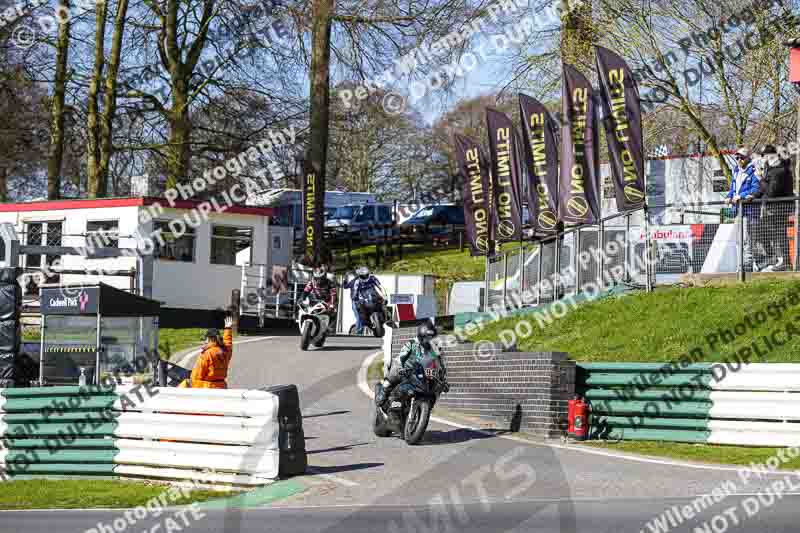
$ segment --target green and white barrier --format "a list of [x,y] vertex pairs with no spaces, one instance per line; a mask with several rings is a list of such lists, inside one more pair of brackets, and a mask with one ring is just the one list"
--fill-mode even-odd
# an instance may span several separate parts
[[785,446],[800,445],[800,364],[768,364],[735,361],[726,363],[670,364],[632,363],[578,363],[578,388],[590,403],[592,415],[590,437],[617,440],[654,440],[762,446]]
[[52,387],[0,390],[0,475],[108,475],[180,480],[199,479],[209,483],[258,486],[279,477],[282,453],[279,417],[279,393],[259,390],[150,388],[143,386],[121,386],[109,391],[94,387]]

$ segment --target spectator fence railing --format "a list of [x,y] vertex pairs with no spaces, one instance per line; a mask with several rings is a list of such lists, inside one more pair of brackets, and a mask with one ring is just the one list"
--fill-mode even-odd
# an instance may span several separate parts
[[605,217],[596,224],[572,227],[522,243],[513,249],[487,257],[483,309],[548,303],[568,295],[606,290],[616,283],[651,291],[655,287],[686,283],[690,274],[733,275],[741,282],[761,273],[780,271],[798,271],[800,247],[796,243],[800,218],[800,196],[769,199],[756,199],[733,202],[707,202],[654,205]]

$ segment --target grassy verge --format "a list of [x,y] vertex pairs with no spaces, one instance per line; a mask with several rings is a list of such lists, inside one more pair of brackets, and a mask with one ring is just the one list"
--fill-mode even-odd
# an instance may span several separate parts
[[[784,329],[800,306],[791,307],[779,318],[770,317],[730,343],[720,343],[712,350],[706,338],[721,328],[731,329],[747,315],[767,310],[768,305],[780,301],[798,282],[769,280],[725,287],[690,288],[665,288],[649,294],[639,293],[582,304],[544,327],[539,327],[535,319],[531,318],[532,334],[517,341],[520,351],[564,351],[578,361],[663,362],[674,359],[694,348],[700,347],[703,351],[703,361],[717,361],[776,329]],[[800,336],[795,336],[766,355],[767,362],[800,362]],[[472,340],[500,340],[502,332],[513,328],[520,318],[509,318],[490,324],[477,334]],[[780,337],[787,338],[785,331]]]
[[163,328],[159,330],[159,352],[162,358],[169,359],[175,354],[181,351],[195,346],[199,346],[202,342],[201,338],[205,330],[200,328],[185,328],[181,329]]
[[[665,288],[649,294],[639,293],[581,304],[542,328],[533,317],[505,319],[489,325],[475,336],[473,340],[501,340],[502,332],[514,328],[520,320],[530,320],[532,327],[517,331],[533,330],[530,336],[517,338],[518,348],[522,351],[564,351],[576,360],[584,362],[663,362],[674,360],[696,347],[702,350],[702,362],[717,362],[756,341],[765,346],[759,339],[774,331],[780,331],[780,339],[786,341],[765,354],[765,362],[800,362],[800,335],[790,335],[786,328],[795,320],[800,305],[791,305],[779,316],[766,315],[766,321],[760,322],[754,318],[758,313],[776,309],[770,305],[785,301],[789,291],[797,287],[797,281],[782,279],[772,279],[728,286],[693,288]],[[701,462],[747,465],[753,462],[763,462],[777,452],[777,448],[632,441],[613,443],[592,441],[586,445],[612,450]],[[748,317],[753,317],[746,330],[731,342],[718,342],[712,348],[708,336],[717,335],[720,329],[731,330]],[[782,467],[789,469],[800,469],[800,460],[793,460]]]
[[367,382],[370,386],[376,382],[383,379],[383,357],[377,357],[368,368],[367,373]]
[[[726,446],[722,445],[645,441],[628,441],[616,443],[611,443],[604,441],[586,441],[586,445],[596,448],[654,456],[708,463],[726,464],[747,466],[751,463],[763,463],[778,452],[779,448]],[[785,470],[800,470],[800,457],[794,459],[790,459],[778,468]]]
[[[152,498],[156,498],[169,488],[165,485],[144,482],[97,479],[31,479],[29,480],[17,480],[0,483],[0,509],[18,509],[129,508],[144,504]],[[206,490],[194,490],[187,496],[176,500],[170,505],[181,505],[230,496],[229,493]]]

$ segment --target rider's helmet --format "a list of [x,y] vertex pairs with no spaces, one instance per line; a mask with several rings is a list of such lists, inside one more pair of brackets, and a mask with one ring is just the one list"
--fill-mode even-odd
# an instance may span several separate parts
[[366,266],[360,266],[356,271],[357,276],[362,279],[364,280],[368,279],[370,275],[370,271],[368,267]]
[[437,335],[437,331],[434,325],[430,321],[426,321],[418,326],[417,331],[417,339],[419,343],[427,349],[429,349],[431,340]]
[[320,265],[322,266],[316,267],[313,271],[313,277],[315,282],[319,282],[323,280],[327,275],[327,269],[324,265]]

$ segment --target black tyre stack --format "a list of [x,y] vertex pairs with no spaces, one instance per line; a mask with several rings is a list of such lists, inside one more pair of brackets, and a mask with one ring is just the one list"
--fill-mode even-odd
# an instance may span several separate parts
[[11,267],[9,268],[0,268],[0,388],[7,388],[22,385],[26,385],[20,372],[20,357],[21,329],[20,322],[22,302],[22,290],[17,280],[19,269]]
[[295,385],[282,385],[260,389],[277,395],[279,399],[278,417],[279,425],[279,448],[280,452],[279,473],[280,478],[303,474],[307,466],[307,457],[298,389]]

